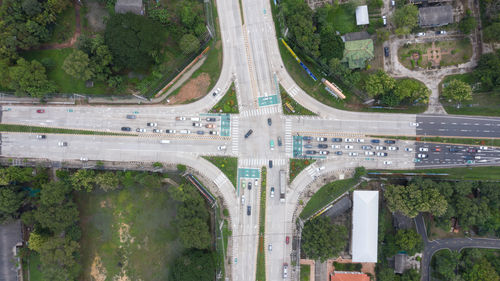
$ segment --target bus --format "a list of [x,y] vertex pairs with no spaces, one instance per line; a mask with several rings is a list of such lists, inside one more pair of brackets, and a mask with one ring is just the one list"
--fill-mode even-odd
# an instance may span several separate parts
[[286,184],[286,175],[284,170],[280,170],[280,183],[279,181],[280,187],[279,185],[280,191],[280,202],[285,202],[285,198]]

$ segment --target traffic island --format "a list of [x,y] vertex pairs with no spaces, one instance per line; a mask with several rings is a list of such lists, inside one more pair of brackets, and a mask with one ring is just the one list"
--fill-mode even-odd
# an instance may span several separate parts
[[266,205],[266,181],[267,171],[266,167],[262,167],[261,177],[260,202],[259,225],[259,240],[257,257],[257,261],[256,280],[259,281],[266,281],[265,254],[264,243],[265,227]]
[[224,96],[209,112],[212,113],[235,113],[235,114],[239,113],[238,104],[234,82],[233,82],[230,87],[229,89]]

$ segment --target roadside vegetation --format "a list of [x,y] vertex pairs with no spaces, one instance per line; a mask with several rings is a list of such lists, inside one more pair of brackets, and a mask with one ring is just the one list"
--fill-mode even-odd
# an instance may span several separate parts
[[267,168],[262,166],[261,173],[261,186],[260,199],[259,222],[259,238],[257,258],[257,270],[256,276],[257,274],[256,281],[266,281],[266,271],[265,252],[265,248],[264,241],[265,237],[266,209],[267,188],[266,184],[267,180]]
[[436,252],[433,257],[431,262],[432,272],[431,276],[437,280],[463,280],[467,281],[486,280],[500,280],[500,265],[499,261],[500,257],[500,251],[492,249],[475,249],[464,249],[459,252],[451,251],[446,249]]
[[97,131],[84,130],[66,129],[60,128],[42,127],[26,125],[2,124],[0,124],[0,132],[15,132],[38,133],[68,134],[91,135],[99,135],[122,136],[137,136],[137,134],[133,133],[132,134],[116,133]]
[[296,176],[304,169],[308,166],[315,162],[317,160],[311,159],[290,159],[290,167],[289,176],[290,174],[289,182],[291,183]]
[[[283,89],[281,85],[280,86],[280,94],[283,112],[286,115],[317,115],[301,105],[288,95],[286,91]],[[290,107],[286,106],[289,105]]]
[[332,201],[338,198],[339,196],[352,189],[355,185],[365,173],[365,170],[362,166],[356,169],[355,175],[352,178],[343,180],[338,180],[328,183],[323,186],[311,197],[302,211],[299,218],[307,219],[315,213],[324,207]]
[[311,266],[306,264],[301,264],[300,267],[300,281],[310,281],[310,274]]
[[[487,167],[463,167],[451,168],[429,169],[407,170],[371,170],[367,172],[385,172],[397,174],[400,173],[405,173],[422,174],[424,177],[424,174],[430,174],[429,176],[436,177],[448,180],[471,180],[494,181],[500,181],[500,167],[493,166]],[[446,175],[433,176],[432,174],[448,174]]]
[[230,157],[210,156],[203,156],[203,158],[209,161],[213,164],[224,173],[231,182],[236,189],[237,187],[237,180],[238,158],[234,157]]
[[[219,102],[208,112],[215,113],[232,113],[236,114],[239,113],[238,104],[235,87],[233,82],[230,87],[228,91],[224,94],[223,98],[219,100]],[[219,95],[221,94],[220,92]]]

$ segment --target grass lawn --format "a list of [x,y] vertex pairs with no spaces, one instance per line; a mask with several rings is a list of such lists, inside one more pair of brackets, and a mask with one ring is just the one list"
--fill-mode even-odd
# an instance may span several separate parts
[[73,5],[69,5],[62,13],[58,15],[56,21],[53,26],[53,32],[51,37],[48,43],[62,43],[70,39],[73,35],[75,31],[76,25],[75,17],[76,17],[75,13],[75,9]]
[[351,32],[356,31],[356,24],[355,11],[349,11],[351,10],[346,8],[349,7],[345,4],[340,5],[335,5],[331,7],[328,12],[327,19],[328,22],[331,23],[334,28],[334,30],[338,31],[342,34]]
[[266,279],[265,247],[264,242],[265,227],[266,207],[266,200],[267,196],[266,187],[266,181],[267,171],[266,167],[262,167],[261,173],[262,177],[261,184],[260,203],[259,224],[259,240],[257,260],[256,281],[265,281]]
[[[446,66],[457,65],[469,61],[472,55],[472,46],[469,38],[459,40],[439,41],[434,41],[435,48],[440,48],[440,52],[434,51],[428,54],[428,49],[432,47],[432,42],[426,43],[409,44],[398,49],[398,59],[407,69],[414,69],[417,65],[423,68],[429,68],[432,66]],[[413,64],[411,57],[415,53],[419,53],[422,58],[417,61],[413,60]],[[439,65],[433,62],[434,58],[440,60]]]
[[300,281],[310,281],[310,274],[311,266],[309,265],[301,264],[300,267]]
[[[281,85],[280,86],[280,93],[283,111],[284,115],[317,115],[311,111],[307,109],[301,105],[288,95]],[[293,108],[294,112],[292,112],[289,108],[284,105],[288,104]]]
[[134,133],[130,134],[116,133],[105,132],[85,130],[79,130],[67,129],[57,128],[43,127],[23,125],[4,124],[0,124],[0,132],[18,132],[41,133],[46,133],[69,134],[93,135],[112,135],[116,136],[120,135],[121,136],[138,136]]
[[105,193],[101,191],[89,193],[80,192],[77,196],[77,203],[80,210],[82,235],[81,243],[83,276],[82,280],[96,280],[95,276],[97,271],[102,276],[107,276],[106,280],[114,280],[119,276],[127,276],[126,280],[167,280],[170,268],[175,258],[179,256],[184,249],[179,240],[175,220],[175,215],[177,204],[174,200],[170,199],[166,188],[161,187],[151,188],[138,186]]
[[217,113],[239,113],[238,107],[238,103],[236,95],[235,87],[234,86],[234,81],[231,86],[220,101],[208,112]]
[[349,190],[359,181],[355,178],[349,178],[351,179],[339,180],[333,181],[321,187],[310,199],[300,215],[301,219],[306,219],[313,215],[316,212],[341,195],[345,192]]
[[41,267],[39,254],[31,250],[28,258],[29,260],[29,268],[28,266],[29,274],[29,281],[45,281],[42,277],[42,273],[39,269],[40,265]]
[[308,166],[315,162],[315,160],[314,159],[308,160],[310,159],[290,159],[290,177],[289,181],[292,182],[295,177],[304,169]]
[[442,85],[454,79],[460,80],[471,85],[473,89],[472,97],[471,101],[462,102],[460,108],[456,108],[456,103],[441,99],[441,101],[446,111],[450,114],[472,115],[495,116],[500,116],[500,94],[493,92],[485,92],[480,89],[476,83],[477,82],[472,73],[468,73],[464,74],[460,74],[447,76],[441,83],[440,88],[440,92],[442,89]]
[[47,73],[48,79],[55,82],[57,86],[57,91],[60,93],[67,93],[71,94],[74,93],[91,94],[104,95],[109,94],[106,84],[102,82],[95,82],[94,87],[90,88],[85,87],[85,81],[77,80],[64,72],[62,66],[65,59],[73,50],[71,47],[59,50],[42,50],[28,51],[21,54],[21,56],[28,60],[36,60],[42,63],[43,59],[51,61],[53,66],[47,69]]
[[371,170],[367,172],[379,172],[402,173],[414,173],[418,174],[433,173],[445,173],[449,176],[439,176],[440,178],[452,180],[483,180],[500,181],[500,167],[492,166],[490,167],[462,167],[452,168],[430,169],[408,170]]
[[236,189],[237,187],[236,181],[237,175],[238,158],[234,157],[230,157],[210,156],[204,156],[202,157],[209,161],[222,171],[228,178],[231,182]]

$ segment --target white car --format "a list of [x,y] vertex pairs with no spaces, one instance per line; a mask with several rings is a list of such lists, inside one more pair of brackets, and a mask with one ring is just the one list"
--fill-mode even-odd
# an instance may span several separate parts
[[167,129],[166,128],[165,133],[176,133],[176,130],[171,129]]
[[357,156],[360,155],[356,152],[349,152],[349,156]]
[[354,142],[354,139],[349,138],[345,138],[345,142]]
[[319,152],[320,155],[328,155],[329,153],[329,151],[321,150]]
[[272,199],[274,196],[274,187],[271,187],[270,196]]
[[254,181],[254,185],[257,186],[258,184],[258,179],[255,179]]
[[345,145],[345,149],[352,149],[355,148],[351,145]]
[[368,156],[374,155],[375,153],[371,151],[365,151],[365,155]]
[[241,198],[242,205],[244,205],[245,201],[245,197],[243,194]]
[[479,149],[482,150],[488,150],[488,147],[486,146],[480,146]]
[[175,120],[180,121],[185,121],[186,119],[186,117],[180,116],[178,117],[176,117]]
[[200,127],[203,125],[200,123],[194,122],[193,121],[192,126],[196,127]]
[[225,150],[226,148],[226,146],[218,146],[218,148],[216,149],[221,150]]
[[400,149],[398,147],[390,146],[389,145],[388,150],[393,151]]
[[332,145],[332,147],[331,145],[332,149],[340,149],[340,145]]
[[140,132],[145,133],[146,131],[146,129],[142,128],[138,128],[137,127],[136,132]]
[[416,36],[425,36],[425,32],[420,32],[416,34],[418,35]]
[[410,126],[414,127],[418,127],[419,125],[419,123],[414,122],[410,122]]
[[417,157],[420,158],[427,158],[428,157],[427,154],[418,154]]
[[59,141],[58,144],[58,146],[64,147],[62,146],[67,146],[67,142]]
[[420,147],[419,150],[421,152],[426,152],[430,150],[426,147]]
[[217,131],[209,131],[209,134],[212,135],[218,135],[219,132]]
[[385,147],[383,146],[376,146],[375,149],[378,150],[385,150]]
[[413,150],[413,148],[405,148],[405,151],[410,152],[414,151]]
[[149,122],[148,121],[147,126],[152,127],[156,127],[157,125],[157,123]]
[[161,133],[164,131],[161,129],[153,129],[153,132],[156,133]]
[[81,157],[80,160],[80,161],[85,162],[89,161],[87,160],[89,159],[85,157]]
[[355,140],[359,143],[363,143],[366,141],[363,139],[359,139],[359,138]]
[[328,140],[327,138],[323,137],[317,137],[317,141],[324,142]]
[[384,161],[383,163],[386,165],[391,165],[392,163],[392,161]]
[[386,157],[387,155],[387,153],[383,152],[377,152],[377,156],[382,157]]

